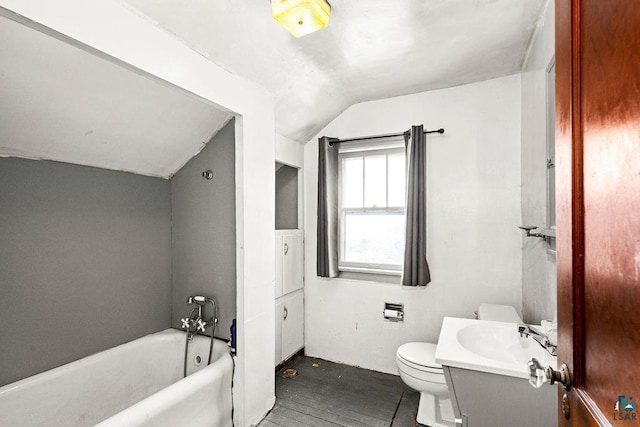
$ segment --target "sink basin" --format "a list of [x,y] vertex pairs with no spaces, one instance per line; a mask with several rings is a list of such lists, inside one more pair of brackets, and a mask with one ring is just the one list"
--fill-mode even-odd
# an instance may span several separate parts
[[435,355],[436,362],[442,365],[474,370],[528,379],[529,375],[527,363],[532,357],[538,359],[543,366],[551,365],[555,369],[557,365],[556,357],[552,356],[535,341],[529,337],[520,337],[515,323],[510,323],[445,317]]
[[532,357],[539,359],[544,358],[546,351],[537,342],[530,338],[520,336],[516,329],[515,325],[506,328],[501,325],[491,324],[485,324],[488,322],[483,322],[483,324],[475,324],[464,327],[457,332],[457,340],[464,348],[483,357],[502,362],[513,363],[522,363],[526,364]]

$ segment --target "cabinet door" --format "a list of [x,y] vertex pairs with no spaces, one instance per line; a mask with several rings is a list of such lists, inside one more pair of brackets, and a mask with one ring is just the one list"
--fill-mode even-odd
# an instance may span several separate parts
[[283,263],[282,266],[282,294],[285,295],[303,287],[303,237],[301,233],[283,235],[282,244]]
[[288,358],[304,346],[304,313],[303,292],[299,292],[283,298],[282,319],[282,358],[283,360]]
[[283,316],[283,303],[281,299],[275,303],[275,366],[279,365],[283,361],[282,352],[282,338]]
[[276,259],[275,268],[275,299],[283,295],[283,264],[284,254],[283,235],[279,233],[276,233],[275,238],[275,261]]

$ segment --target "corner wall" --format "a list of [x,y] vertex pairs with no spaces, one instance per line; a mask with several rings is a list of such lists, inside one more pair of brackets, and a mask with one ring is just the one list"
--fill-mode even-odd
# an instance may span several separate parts
[[[546,196],[546,70],[554,55],[555,47],[554,29],[555,15],[554,0],[547,5],[543,23],[536,37],[524,71],[521,75],[522,83],[522,225],[546,226]],[[547,253],[548,245],[540,238],[523,238],[523,269],[522,274],[523,318],[525,322],[539,324],[541,320],[556,320],[557,293],[556,288],[556,263],[555,256]]]
[[[412,288],[391,284],[342,279],[324,279],[316,277],[317,177],[317,138],[306,144],[304,176],[305,188],[305,347],[308,355],[396,374],[395,352],[401,344],[411,341],[437,342],[444,316],[472,317],[480,302],[510,304],[520,311],[522,268],[520,223],[521,219],[520,108],[520,76],[516,75],[472,84],[359,104],[351,107],[324,129],[318,136],[351,137],[399,132],[409,129],[411,125],[424,123],[426,129],[445,128],[445,134],[427,136],[427,190],[428,252],[432,281],[426,288]],[[382,320],[384,302],[405,303],[405,322],[397,323]]]
[[[185,303],[189,295],[199,294],[214,298],[218,308],[218,324],[214,335],[227,341],[230,337],[230,325],[236,314],[236,246],[235,177],[235,133],[233,119],[217,133],[199,154],[190,160],[171,180],[172,252],[172,326],[181,329],[180,319],[187,316],[191,308]],[[201,173],[212,169],[214,176],[212,180],[205,179]],[[212,315],[207,307],[206,316]]]
[[15,381],[166,328],[170,326],[171,260],[169,182],[163,179],[55,162],[0,157],[0,326],[0,386]]

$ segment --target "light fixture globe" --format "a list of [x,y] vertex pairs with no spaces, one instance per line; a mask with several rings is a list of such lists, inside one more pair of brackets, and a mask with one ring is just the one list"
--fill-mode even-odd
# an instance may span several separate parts
[[272,15],[274,19],[280,23],[296,37],[300,37],[328,26],[330,11],[330,6],[326,0],[271,0]]

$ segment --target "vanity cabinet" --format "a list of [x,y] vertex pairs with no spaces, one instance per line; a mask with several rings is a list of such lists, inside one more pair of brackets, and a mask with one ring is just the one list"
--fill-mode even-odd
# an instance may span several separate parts
[[530,427],[553,426],[557,425],[557,389],[556,385],[543,384],[540,389],[533,388],[526,379],[442,365],[455,415],[460,422],[457,427],[484,427],[507,426]]
[[276,257],[275,298],[275,362],[276,366],[293,355],[304,346],[304,295],[303,288],[304,284],[303,263],[303,230],[276,230],[275,249]]

